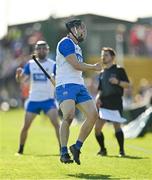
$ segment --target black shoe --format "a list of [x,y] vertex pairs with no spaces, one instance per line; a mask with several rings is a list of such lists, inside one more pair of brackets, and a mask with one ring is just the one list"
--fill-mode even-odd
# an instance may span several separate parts
[[105,147],[104,149],[100,150],[97,154],[97,155],[106,156],[107,156],[107,151]]
[[23,150],[19,150],[17,153],[21,155],[23,155]]
[[24,144],[20,145],[22,144],[19,145],[18,154],[22,155],[23,153],[24,148]]
[[73,156],[74,161],[79,165],[80,165],[79,154],[80,156],[80,150],[78,150],[75,146],[75,144],[69,147],[69,148]]
[[73,163],[73,159],[72,161],[71,158],[68,153],[67,154],[61,155],[60,160],[62,163]]
[[119,157],[125,157],[125,152],[124,151],[120,151],[119,153]]

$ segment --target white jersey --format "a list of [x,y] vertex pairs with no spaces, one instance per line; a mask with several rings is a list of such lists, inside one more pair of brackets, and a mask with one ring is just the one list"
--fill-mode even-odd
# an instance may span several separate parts
[[[50,81],[38,66],[35,62],[34,60],[30,60],[25,66],[23,71],[25,75],[29,75],[30,77],[30,85],[29,100],[32,101],[43,101],[49,99],[54,99],[54,87]],[[50,59],[45,59],[47,60],[41,63],[40,61],[40,63],[47,72],[51,75],[55,70],[55,63],[54,61]]]
[[71,54],[75,54],[79,62],[83,62],[82,52],[80,47],[76,44],[68,37],[65,37],[58,43],[56,53],[56,86],[60,86],[61,85],[70,83],[79,84],[84,84],[84,80],[82,76],[82,71],[77,70],[74,68],[72,66],[66,59],[66,55],[67,56]]

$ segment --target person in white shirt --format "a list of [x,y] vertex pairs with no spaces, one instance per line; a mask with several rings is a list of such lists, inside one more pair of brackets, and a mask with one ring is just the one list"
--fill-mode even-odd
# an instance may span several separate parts
[[[31,59],[25,65],[23,69],[19,67],[16,71],[16,79],[18,82],[23,81],[27,81],[25,80],[30,79],[30,88],[29,97],[26,102],[25,105],[25,112],[26,110],[25,116],[23,128],[22,128],[20,136],[20,142],[18,152],[19,154],[23,154],[23,153],[25,142],[27,138],[28,131],[31,125],[31,124],[37,115],[42,111],[48,116],[54,127],[58,141],[59,147],[60,149],[59,133],[59,129],[58,112],[55,101],[54,94],[54,87],[50,81],[38,66],[35,62],[35,61]],[[47,57],[49,51],[49,47],[46,41],[38,41],[35,46],[35,53],[37,57],[39,62],[43,67],[50,75],[55,74],[56,66],[55,62]]]
[[56,97],[63,115],[63,118],[60,130],[61,154],[60,161],[64,163],[72,163],[73,161],[70,156],[68,152],[67,145],[69,137],[69,131],[70,125],[75,115],[75,109],[76,107],[80,109],[86,115],[86,119],[82,125],[80,131],[78,138],[75,144],[70,146],[70,150],[73,156],[74,161],[79,165],[80,163],[79,154],[80,156],[80,150],[83,144],[83,143],[90,133],[98,117],[96,106],[93,100],[84,84],[84,80],[82,76],[82,71],[90,70],[97,71],[101,70],[101,63],[93,64],[88,64],[83,62],[82,51],[78,44],[84,40],[87,34],[85,25],[82,21],[78,19],[74,19],[67,22],[66,27],[68,31],[68,35],[60,40],[57,46],[56,57]]

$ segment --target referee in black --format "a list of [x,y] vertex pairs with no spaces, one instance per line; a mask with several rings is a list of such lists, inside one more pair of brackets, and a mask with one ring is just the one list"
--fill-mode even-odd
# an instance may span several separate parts
[[96,122],[95,127],[95,136],[100,148],[98,155],[105,156],[107,155],[107,151],[104,142],[104,136],[102,130],[104,124],[108,121],[112,122],[113,126],[115,130],[115,136],[118,142],[119,148],[119,155],[120,157],[125,156],[124,145],[124,136],[123,132],[121,128],[121,123],[125,122],[127,120],[122,117],[122,115],[121,117],[123,108],[122,105],[123,88],[128,88],[130,84],[126,73],[124,69],[116,64],[115,59],[116,54],[114,50],[112,48],[108,47],[104,47],[101,51],[101,58],[104,68],[100,74],[99,76],[99,80],[98,93],[96,98],[96,102],[99,112],[99,118]]

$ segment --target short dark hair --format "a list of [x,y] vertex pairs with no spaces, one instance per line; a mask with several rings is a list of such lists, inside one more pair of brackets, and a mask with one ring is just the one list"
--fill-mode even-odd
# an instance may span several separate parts
[[70,29],[74,27],[78,27],[81,26],[82,22],[80,19],[74,19],[67,21],[65,24],[65,25],[69,32],[69,28]]
[[111,56],[115,57],[116,55],[116,53],[114,49],[110,47],[104,47],[100,50],[102,51],[106,51],[109,52]]

